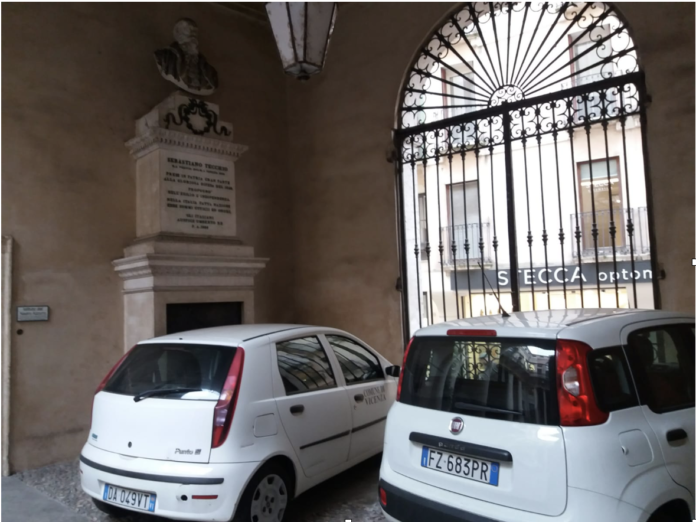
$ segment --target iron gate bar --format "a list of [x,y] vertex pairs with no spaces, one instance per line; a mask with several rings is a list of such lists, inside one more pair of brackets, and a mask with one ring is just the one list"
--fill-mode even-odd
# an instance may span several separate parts
[[506,69],[506,76],[505,83],[509,85],[509,81],[510,47],[511,40],[509,36],[511,33],[512,9],[512,5],[509,1],[507,4],[508,23],[507,34],[508,35],[507,42],[507,46]]
[[[621,125],[623,154],[624,158],[624,168],[626,189],[628,213],[626,229],[629,237],[629,249],[631,261],[631,273],[635,275],[635,263],[633,235],[634,229],[630,199],[630,189],[628,175],[628,162],[625,129],[626,121],[627,117],[625,111],[623,97],[623,88],[619,88],[620,106],[620,116],[619,120]],[[634,307],[638,309],[637,296],[637,285],[635,277],[632,277],[632,282],[634,302]]]
[[445,321],[447,320],[444,277],[444,248],[442,238],[442,218],[440,198],[441,197],[440,184],[440,153],[439,140],[438,140],[440,132],[436,132],[435,135],[436,175],[437,195],[438,226],[439,234],[439,243],[438,247],[440,258],[440,267],[442,290],[443,313]]
[[466,148],[464,138],[465,134],[465,126],[460,126],[463,146],[461,147],[462,169],[462,186],[463,208],[465,228],[464,227],[465,235],[465,240],[464,247],[466,255],[467,277],[467,291],[468,295],[470,316],[473,316],[473,310],[471,289],[470,268],[469,248],[470,248],[468,237],[467,203],[466,194],[466,181],[465,162]]
[[[451,249],[454,268],[455,278],[454,276],[457,318],[461,319],[460,310],[459,294],[458,285],[458,278],[456,277],[457,269],[457,261],[456,252],[457,250],[455,238],[455,227],[451,225]],[[452,167],[452,155],[453,148],[451,138],[449,142],[448,153],[450,186],[449,194],[450,198],[450,211],[453,217],[454,213],[454,205],[453,194],[454,190]],[[454,219],[452,219],[452,223],[454,223]]]
[[[498,61],[499,68],[501,77],[501,83],[503,79],[503,74],[501,56],[500,52],[499,41],[496,22],[495,21],[495,14],[493,10],[493,3],[489,3],[489,10],[493,26],[495,42],[496,46]],[[502,4],[501,7],[502,10]]]
[[656,309],[661,309],[661,298],[659,282],[660,275],[655,233],[654,206],[652,186],[652,179],[650,175],[650,170],[649,151],[647,141],[647,136],[648,130],[646,109],[650,99],[646,91],[646,84],[643,82],[637,84],[639,99],[643,101],[640,105],[641,140],[643,151],[643,158],[644,174],[646,186],[646,200],[648,223],[648,230],[650,246],[650,258],[653,275],[652,280],[654,305]]
[[[486,301],[485,272],[483,269],[484,257],[484,248],[482,224],[480,191],[481,192],[479,161],[480,152],[479,141],[479,126],[478,122],[475,122],[474,129],[476,136],[475,142],[476,146],[474,153],[476,158],[476,169],[477,191],[478,220],[479,236],[479,246],[481,269],[482,290],[483,294],[484,310],[487,310]],[[473,316],[473,310],[472,312],[472,318]]]
[[[428,276],[429,290],[428,294],[429,302],[429,314],[430,312],[429,325],[434,323],[432,291],[432,278],[430,258],[431,249],[430,244],[430,238],[428,216],[428,194],[427,171],[427,157],[424,153],[423,162],[423,170],[425,210],[426,231],[428,231],[425,248],[428,268]],[[426,145],[426,138],[423,134],[423,138],[424,148]]]
[[[559,232],[558,236],[560,245],[561,259],[561,265],[564,275],[566,271],[565,264],[565,257],[564,244],[565,236],[563,226],[562,212],[561,193],[560,170],[558,154],[558,134],[556,118],[556,109],[561,107],[559,101],[552,102],[552,126],[553,130],[552,134],[554,147],[554,151],[556,171],[558,205],[559,221]],[[567,293],[567,287],[566,278],[564,276],[562,284],[563,288],[564,304],[566,309],[568,308]]]
[[[419,270],[420,252],[419,246],[420,244],[418,232],[418,223],[416,219],[417,214],[416,209],[417,179],[417,174],[414,150],[413,139],[411,139],[411,165],[413,180],[413,205],[414,227],[414,251],[416,262],[416,271],[417,297],[419,316],[419,327],[422,327],[421,291]],[[404,233],[403,248],[402,252],[406,252],[405,237]],[[410,338],[410,329],[404,339]],[[407,274],[407,263],[403,272]],[[407,286],[404,285],[405,294],[407,294]],[[411,319],[407,317],[407,324]],[[405,261],[406,256],[402,255]],[[406,301],[409,299],[406,296]]]
[[[585,109],[584,116],[584,128],[586,133],[588,152],[588,164],[590,176],[591,201],[592,213],[592,230],[591,234],[593,239],[595,255],[595,268],[598,275],[599,273],[598,235],[596,219],[596,214],[594,188],[594,179],[593,172],[590,134],[592,125],[588,106],[589,94],[582,94],[582,101]],[[599,307],[601,307],[601,293],[599,277],[597,277],[596,286],[597,284],[597,294]]]
[[502,116],[503,118],[503,133],[506,181],[507,207],[509,250],[510,276],[512,307],[514,312],[520,311],[520,294],[517,243],[516,221],[514,191],[514,181],[512,159],[512,149],[511,120],[510,111],[505,111]]
[[[613,202],[611,183],[610,161],[608,139],[608,121],[606,118],[609,116],[608,101],[609,90],[605,93],[600,93],[600,102],[602,106],[601,114],[602,118],[602,124],[604,139],[607,174],[607,180],[609,199],[609,214],[610,218],[609,229],[609,233],[611,238],[613,259],[614,274],[618,273],[617,272],[616,245],[616,228],[613,207]],[[618,277],[614,277],[615,293],[616,307],[619,308],[619,298]],[[621,175],[617,172],[617,178]]]
[[[527,139],[524,122],[524,110],[520,110],[519,113],[521,119],[522,135],[521,141],[522,145],[524,164],[524,173],[526,197],[527,221],[528,224],[527,239],[529,254],[530,269],[532,274],[534,274],[533,252],[532,250],[533,238],[531,230],[531,216],[529,198],[528,167],[527,169],[527,151],[526,147]],[[534,284],[534,276],[531,280],[532,308],[535,312],[536,306]]]
[[[399,278],[400,286],[396,289],[400,291],[401,303],[404,310],[408,310],[408,288],[409,284],[408,273],[408,264],[407,257],[402,254],[406,251],[406,239],[405,228],[406,226],[404,193],[403,170],[404,163],[401,154],[394,149],[391,154],[391,158],[393,161],[396,179],[395,185],[396,191],[395,197],[397,216],[399,220],[399,226],[398,228],[400,237],[397,239],[400,255],[399,263],[400,273]],[[402,314],[402,336],[404,340],[410,338],[410,321],[407,314]],[[414,205],[414,225],[416,214]],[[415,244],[418,245],[417,234]]]
[[[493,241],[492,243],[494,251],[495,267],[496,274],[499,274],[498,253],[498,244],[496,223],[495,200],[495,187],[494,176],[493,153],[494,149],[493,128],[493,117],[491,117],[489,123],[489,148],[488,146],[490,162],[491,186],[491,196],[493,225]],[[498,301],[499,309],[499,313],[502,313],[503,309],[500,300],[500,282],[498,277],[496,277],[497,291],[496,298]],[[482,262],[482,274],[483,272],[483,259]]]
[[[518,101],[510,102],[503,105],[491,107],[477,111],[409,127],[394,129],[394,135],[397,140],[397,146],[405,138],[411,135],[420,134],[438,129],[442,127],[469,123],[478,120],[497,115],[501,115],[506,111],[514,111],[531,106],[551,102],[563,98],[570,98],[592,93],[613,87],[622,87],[627,84],[634,84],[640,92],[644,81],[644,74],[641,70],[633,73],[617,76],[591,83],[576,86],[560,91],[544,94]],[[421,109],[425,107],[417,107]]]
[[545,199],[544,194],[543,168],[542,164],[541,141],[542,138],[540,133],[537,133],[537,146],[539,162],[540,186],[540,191],[542,207],[542,240],[544,248],[544,254],[545,268],[547,275],[546,281],[547,293],[547,300],[548,308],[551,309],[550,284],[548,265],[548,237],[546,225]]
[[[581,302],[581,308],[584,308],[584,295],[583,282],[581,245],[582,239],[582,231],[578,221],[578,188],[576,183],[573,182],[575,214],[575,236],[578,254],[578,264],[580,275],[579,283]],[[570,149],[571,153],[571,172],[575,173],[577,167],[576,167],[574,151],[574,128],[569,125],[568,129]],[[573,116],[572,111],[572,99],[568,99],[567,104],[569,122]]]

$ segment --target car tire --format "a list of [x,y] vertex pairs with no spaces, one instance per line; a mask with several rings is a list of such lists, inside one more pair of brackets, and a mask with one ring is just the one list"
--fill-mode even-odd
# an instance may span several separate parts
[[249,482],[240,500],[235,517],[232,522],[282,522],[285,518],[285,513],[292,497],[293,487],[293,478],[283,466],[278,463],[272,462],[262,466]]
[[122,518],[128,516],[130,512],[117,506],[112,505],[99,500],[93,498],[92,500],[96,508],[102,512],[105,513],[114,518]]

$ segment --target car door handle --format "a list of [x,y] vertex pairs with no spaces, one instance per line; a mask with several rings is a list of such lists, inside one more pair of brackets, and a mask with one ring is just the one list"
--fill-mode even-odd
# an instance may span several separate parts
[[671,430],[666,433],[666,438],[668,442],[673,442],[683,440],[688,438],[687,432],[683,429],[679,428],[680,429],[675,429]]
[[293,414],[299,414],[303,412],[304,412],[304,406],[302,405],[295,405],[290,407],[290,413]]
[[362,402],[364,399],[364,395],[362,394],[357,394],[354,396],[354,400],[357,402]]

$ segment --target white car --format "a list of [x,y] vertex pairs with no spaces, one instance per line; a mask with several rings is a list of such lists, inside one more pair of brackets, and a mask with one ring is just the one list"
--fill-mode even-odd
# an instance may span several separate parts
[[396,396],[398,369],[356,337],[336,329],[291,325],[244,325],[189,331],[140,342],[118,362],[99,385],[94,398],[90,435],[80,455],[81,486],[101,510],[117,516],[134,511],[180,520],[253,522],[282,521],[289,501],[307,489],[382,451],[386,415]]
[[380,502],[387,521],[549,522],[691,522],[694,517],[694,317],[660,311],[588,309],[516,313],[448,322],[418,330],[407,347],[398,387],[398,397],[388,416],[379,485]]

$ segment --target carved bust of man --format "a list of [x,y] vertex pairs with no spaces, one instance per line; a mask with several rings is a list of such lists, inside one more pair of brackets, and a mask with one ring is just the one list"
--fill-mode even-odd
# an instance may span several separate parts
[[213,93],[219,84],[216,70],[208,63],[203,55],[198,52],[198,27],[192,19],[184,18],[176,23],[173,30],[174,41],[168,48],[155,51],[155,59],[159,70],[163,77],[187,92],[200,95],[208,95]]

